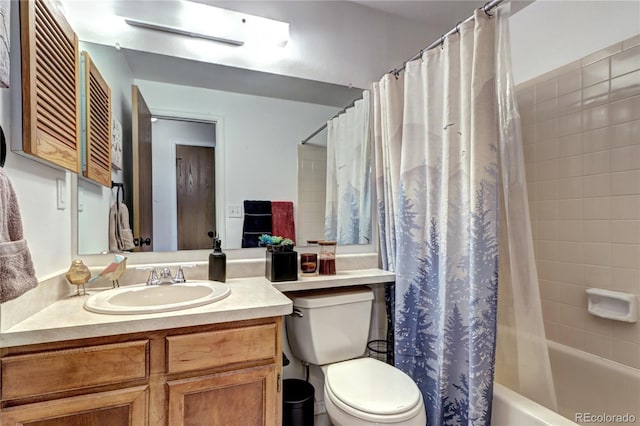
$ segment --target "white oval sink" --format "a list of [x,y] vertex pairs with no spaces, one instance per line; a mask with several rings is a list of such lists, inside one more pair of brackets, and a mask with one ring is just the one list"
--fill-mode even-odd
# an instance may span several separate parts
[[227,297],[230,293],[230,288],[225,284],[208,281],[195,281],[185,283],[166,285],[148,286],[144,284],[128,286],[104,291],[91,296],[84,302],[84,308],[91,312],[107,314],[138,314],[164,312],[185,309],[212,303]]

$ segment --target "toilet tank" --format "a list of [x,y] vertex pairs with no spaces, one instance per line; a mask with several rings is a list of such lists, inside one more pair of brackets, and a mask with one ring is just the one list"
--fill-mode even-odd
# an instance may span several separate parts
[[294,356],[299,359],[315,365],[323,365],[359,357],[365,353],[369,332],[373,297],[373,291],[367,287],[353,287],[289,293],[286,295],[293,300],[294,313],[286,317],[286,329],[288,340]]

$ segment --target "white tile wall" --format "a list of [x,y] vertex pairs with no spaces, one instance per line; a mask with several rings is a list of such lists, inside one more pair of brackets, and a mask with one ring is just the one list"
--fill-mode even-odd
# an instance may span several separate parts
[[631,324],[608,320],[590,315],[587,310],[586,288],[596,287],[640,295],[640,36],[636,36],[517,87],[522,120],[524,150],[534,241],[545,327],[549,339],[640,369],[640,323]]
[[326,196],[326,148],[315,145],[306,144],[298,146],[298,196],[297,221],[296,219],[298,244],[305,245],[307,240],[316,240],[323,239],[324,233],[325,202]]

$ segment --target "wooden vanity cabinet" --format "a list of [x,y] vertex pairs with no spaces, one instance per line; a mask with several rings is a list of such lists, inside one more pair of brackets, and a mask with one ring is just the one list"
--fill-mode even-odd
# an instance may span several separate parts
[[279,317],[157,331],[2,349],[0,361],[2,385],[0,389],[0,425],[58,426],[101,425],[117,426],[160,425],[174,426],[191,425],[280,425],[282,417],[282,321]]

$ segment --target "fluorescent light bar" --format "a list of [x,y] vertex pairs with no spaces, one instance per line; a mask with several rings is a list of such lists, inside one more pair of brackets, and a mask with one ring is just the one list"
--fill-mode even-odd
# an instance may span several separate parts
[[125,22],[130,25],[143,28],[176,34],[183,35],[194,38],[198,38],[220,42],[236,46],[244,46],[244,41],[225,38],[199,32],[193,32],[182,28],[145,21],[129,18],[125,18]]

